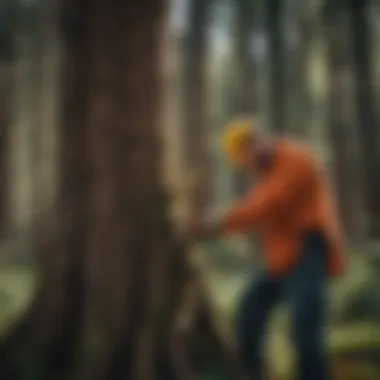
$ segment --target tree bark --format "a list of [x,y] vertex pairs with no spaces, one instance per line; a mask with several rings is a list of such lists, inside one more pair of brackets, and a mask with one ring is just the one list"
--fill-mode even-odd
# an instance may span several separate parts
[[41,248],[41,289],[30,312],[0,345],[1,377],[10,380],[37,370],[41,379],[117,380],[192,379],[194,375],[223,371],[225,378],[239,379],[236,361],[220,338],[213,319],[212,310],[197,274],[188,261],[184,246],[174,234],[167,212],[167,198],[161,184],[159,130],[160,110],[160,41],[165,5],[163,0],[126,2],[99,0],[65,0],[63,4],[61,29],[64,42],[62,114],[60,129],[60,179],[57,227],[51,244]]
[[380,202],[378,194],[380,193],[380,160],[379,145],[380,139],[379,126],[375,109],[374,99],[373,76],[373,71],[370,45],[370,28],[368,20],[368,8],[369,2],[360,0],[350,0],[349,3],[350,20],[354,69],[356,106],[358,115],[357,130],[360,143],[364,176],[366,209],[368,213],[368,234],[370,238],[376,239],[380,239]]

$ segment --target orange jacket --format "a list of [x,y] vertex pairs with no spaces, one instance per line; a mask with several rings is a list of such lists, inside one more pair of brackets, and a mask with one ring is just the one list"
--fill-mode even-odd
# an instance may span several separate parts
[[334,204],[324,176],[313,157],[307,149],[298,143],[284,139],[279,139],[276,144],[276,152],[273,166],[268,173],[264,174],[242,200],[229,211],[222,222],[222,229],[226,234],[254,229],[257,231],[262,243],[265,261],[272,272],[280,274],[290,270],[297,261],[300,254],[301,235],[307,230],[318,228],[324,233],[328,244],[328,250],[327,271],[329,275],[338,275],[343,269],[344,265],[343,244]]

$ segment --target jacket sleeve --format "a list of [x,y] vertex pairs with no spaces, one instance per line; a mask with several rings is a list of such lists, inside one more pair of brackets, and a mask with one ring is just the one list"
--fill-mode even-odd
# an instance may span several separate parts
[[274,213],[285,211],[287,207],[297,200],[298,197],[305,191],[310,191],[310,187],[313,181],[314,175],[313,164],[305,159],[298,162],[293,162],[283,165],[271,175],[255,189],[251,191],[226,214],[221,223],[223,233],[235,233],[244,232],[250,229],[255,228],[257,221],[264,219]]

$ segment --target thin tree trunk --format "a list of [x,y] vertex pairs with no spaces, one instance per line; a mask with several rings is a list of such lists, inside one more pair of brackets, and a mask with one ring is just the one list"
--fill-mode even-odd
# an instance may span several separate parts
[[16,1],[17,7],[17,17],[14,28],[16,44],[16,80],[14,120],[12,131],[12,168],[11,172],[12,178],[12,228],[19,233],[21,238],[29,237],[29,232],[32,222],[32,204],[33,160],[34,122],[38,113],[35,102],[39,98],[40,58],[39,13],[40,4],[28,2],[24,4]]
[[210,4],[206,1],[202,0],[192,0],[189,4],[189,18],[187,31],[185,39],[183,59],[184,71],[184,107],[183,118],[184,116],[185,161],[189,169],[189,173],[193,180],[191,185],[189,202],[190,210],[189,216],[197,218],[204,214],[210,200],[211,183],[210,179],[211,175],[209,151],[208,147],[209,133],[210,128],[207,127],[209,123],[206,90],[206,76],[207,24]]
[[[257,94],[255,68],[252,53],[252,41],[254,22],[254,7],[252,1],[246,0],[239,0],[234,2],[235,22],[234,21],[235,33],[235,40],[234,45],[235,51],[236,79],[235,97],[234,102],[235,114],[253,117],[257,109]],[[248,184],[246,176],[238,172],[235,176],[235,187],[237,195],[241,195],[246,191]]]
[[0,190],[0,240],[3,240],[7,235],[9,224],[9,184],[9,129],[11,121],[12,109],[12,95],[14,83],[13,82],[13,74],[14,62],[10,61],[6,62],[0,62],[0,121],[1,128],[0,131],[0,179],[1,183]]
[[287,26],[290,30],[291,36],[287,62],[288,79],[287,82],[288,87],[287,92],[287,102],[289,109],[289,130],[298,136],[304,137],[308,134],[312,121],[310,120],[311,112],[311,97],[309,85],[309,76],[310,56],[312,45],[313,34],[316,28],[314,18],[310,11],[308,2],[299,1],[290,7],[290,16],[287,22]]
[[334,178],[338,196],[338,201],[341,219],[348,234],[353,232],[355,223],[353,204],[352,180],[353,176],[353,160],[352,143],[350,129],[350,115],[348,111],[347,90],[347,75],[349,71],[348,36],[348,27],[346,14],[343,10],[340,4],[332,2],[327,0],[324,10],[324,20],[326,47],[326,54],[328,69],[328,92],[327,96],[328,114],[328,133],[332,147],[332,157]]
[[5,1],[3,4],[3,14],[1,18],[0,43],[1,43],[0,60],[0,153],[0,180],[1,184],[0,189],[0,240],[4,239],[9,230],[9,221],[10,217],[9,212],[10,193],[9,166],[10,129],[13,118],[13,114],[15,82],[15,78],[14,74],[16,62],[15,61],[15,36],[13,28],[15,23],[17,6],[14,1]]
[[33,158],[32,211],[33,224],[32,228],[36,246],[45,240],[49,240],[49,227],[53,224],[57,209],[55,210],[57,159],[57,126],[59,83],[59,54],[56,24],[58,17],[55,3],[48,0],[41,3],[37,28],[38,50],[35,55],[35,62],[37,77],[37,81],[34,99],[33,115],[31,115],[33,132],[32,147]]
[[[171,204],[171,212],[173,219],[180,224],[187,218],[187,202],[188,190],[186,184],[187,177],[184,165],[184,153],[182,135],[180,115],[181,100],[180,95],[179,76],[179,58],[180,52],[177,35],[173,30],[170,22],[166,22],[162,46],[162,54],[163,58],[162,63],[163,78],[162,80],[164,105],[163,116],[163,169],[164,181],[172,195]],[[167,18],[171,17],[169,12]]]
[[354,71],[356,91],[355,92],[358,120],[358,135],[360,143],[365,186],[364,188],[366,204],[366,208],[368,213],[368,236],[375,239],[380,239],[380,201],[379,197],[380,189],[380,178],[379,174],[380,170],[380,135],[377,117],[375,110],[373,80],[373,71],[370,45],[370,29],[367,9],[370,2],[363,0],[349,0],[350,16],[350,27],[352,39]]
[[242,114],[251,114],[257,110],[257,102],[255,66],[253,61],[252,40],[254,25],[254,6],[251,1],[242,0],[234,1],[235,23],[234,21],[235,37],[235,56],[237,68],[236,78],[237,80],[237,87],[235,95],[235,108],[237,113]]
[[[43,259],[42,288],[36,298],[42,301],[32,314],[32,321],[23,325],[23,335],[16,329],[0,347],[3,362],[0,371],[10,380],[21,374],[39,370],[41,379],[117,380],[191,379],[193,374],[207,374],[221,370],[231,379],[239,378],[236,363],[218,336],[209,303],[196,273],[187,260],[185,249],[175,236],[169,220],[166,196],[161,184],[159,133],[161,83],[158,67],[165,2],[160,0],[132,2],[73,0],[63,3],[64,69],[63,111],[60,132],[61,149],[60,166],[59,220],[56,244]],[[16,350],[26,344],[24,351]]]
[[283,25],[283,4],[282,0],[265,0],[266,26],[266,30],[268,34],[269,48],[269,120],[270,128],[275,131],[281,133],[287,130],[288,117],[286,103],[286,82],[285,43]]

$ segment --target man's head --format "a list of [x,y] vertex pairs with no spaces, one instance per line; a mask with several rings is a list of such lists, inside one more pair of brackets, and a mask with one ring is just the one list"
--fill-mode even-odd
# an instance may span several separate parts
[[268,164],[273,156],[274,148],[272,139],[261,131],[258,130],[257,126],[252,118],[240,118],[234,120],[227,125],[222,135],[222,140],[223,150],[227,158],[232,165],[240,169],[250,172],[257,170],[261,170],[268,166]]

